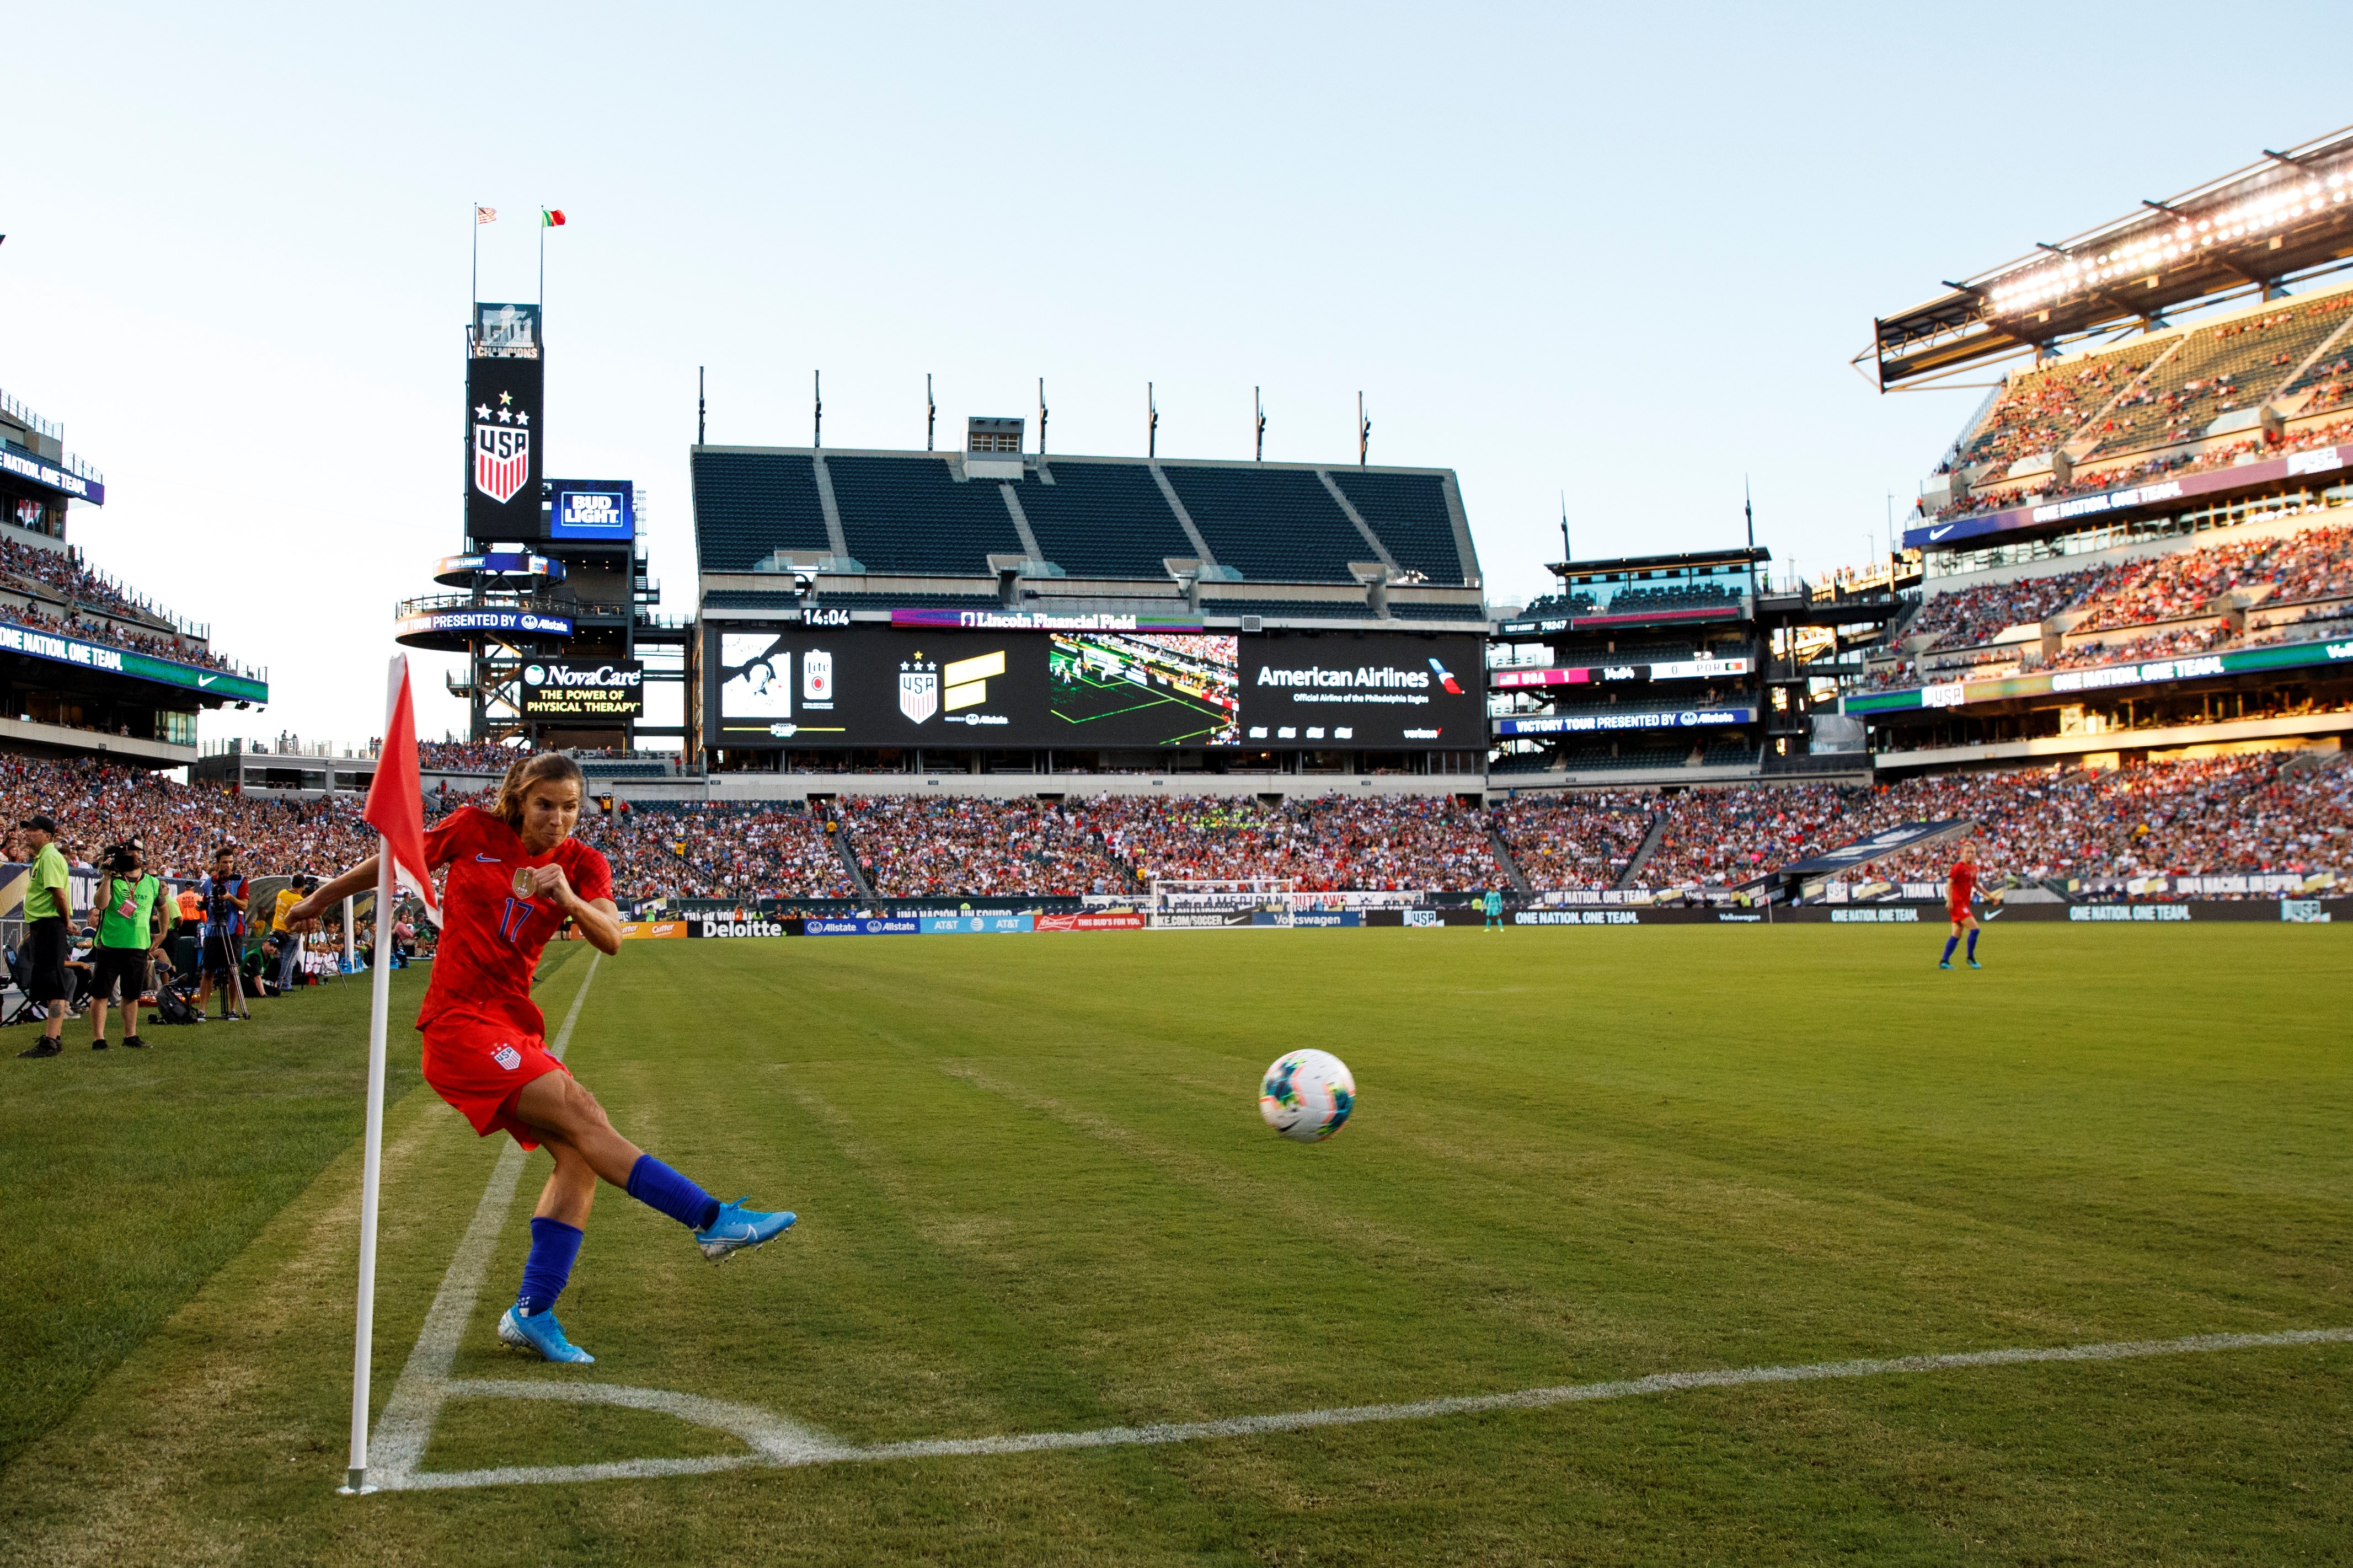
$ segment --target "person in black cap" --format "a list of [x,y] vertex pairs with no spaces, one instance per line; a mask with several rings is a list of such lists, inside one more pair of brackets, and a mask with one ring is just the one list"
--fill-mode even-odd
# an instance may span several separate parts
[[125,1025],[124,1047],[142,1049],[145,1044],[137,1032],[139,1009],[149,981],[152,959],[162,947],[166,922],[161,880],[143,870],[143,845],[134,837],[105,850],[107,876],[100,889],[92,967],[91,1026],[93,1049],[107,1049],[106,1020],[110,1002],[120,999]]
[[17,1055],[24,1058],[47,1058],[61,1054],[60,1036],[70,992],[65,967],[72,911],[69,874],[64,857],[55,843],[57,825],[48,815],[37,813],[19,822],[20,837],[33,853],[25,903],[29,956],[26,990],[47,1012],[43,1039]]

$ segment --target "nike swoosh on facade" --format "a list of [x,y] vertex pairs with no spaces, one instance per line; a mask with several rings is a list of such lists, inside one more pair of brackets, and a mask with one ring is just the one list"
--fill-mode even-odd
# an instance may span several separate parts
[[1958,525],[1947,525],[1940,529],[1931,529],[1930,537],[1931,541],[1939,540]]

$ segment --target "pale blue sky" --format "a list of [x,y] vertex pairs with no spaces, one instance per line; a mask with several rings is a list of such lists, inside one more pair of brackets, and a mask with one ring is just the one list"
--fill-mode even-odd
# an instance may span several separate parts
[[[2221,33],[2213,8],[2137,5],[2124,28],[2114,7],[1294,7],[611,8],[564,6],[237,9],[47,5],[11,17],[9,174],[0,184],[0,385],[67,426],[68,444],[106,469],[111,504],[75,511],[74,535],[97,562],[213,626],[218,647],[272,668],[270,710],[206,718],[204,731],[357,740],[375,732],[391,606],[459,542],[461,364],[471,204],[501,210],[482,237],[483,296],[530,298],[539,205],[568,211],[548,245],[550,470],[638,480],[650,491],[653,566],[673,614],[692,608],[687,478],[697,364],[709,365],[713,441],[805,443],[811,367],[824,369],[828,445],[920,446],[924,373],[935,374],[944,431],[970,413],[1029,415],[1045,375],[1056,451],[1140,453],[1145,381],[1157,383],[1164,456],[1247,457],[1252,384],[1265,386],[1270,458],[1349,460],[1356,390],[1369,399],[1376,461],[1455,467],[1495,598],[1540,590],[1566,488],[1579,554],[1702,548],[1737,541],[1742,476],[1754,476],[1760,540],[1809,572],[1862,557],[1982,393],[1881,397],[1848,366],[1872,321],[1970,272],[2353,120],[2353,96],[2291,86],[2300,37],[2334,38],[2342,13],[2291,4]],[[431,656],[418,659],[427,732],[463,721]]]

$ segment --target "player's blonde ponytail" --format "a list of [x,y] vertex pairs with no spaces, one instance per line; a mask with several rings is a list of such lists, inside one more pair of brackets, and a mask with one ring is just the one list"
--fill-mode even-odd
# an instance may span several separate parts
[[526,795],[531,785],[544,781],[568,781],[579,788],[585,802],[586,791],[585,774],[575,759],[562,752],[545,752],[524,755],[510,766],[497,790],[491,812],[519,832],[522,827]]

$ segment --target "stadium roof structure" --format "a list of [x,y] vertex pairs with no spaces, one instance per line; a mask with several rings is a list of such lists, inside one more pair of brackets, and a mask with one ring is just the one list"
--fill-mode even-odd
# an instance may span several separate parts
[[2274,298],[2287,284],[2353,264],[2353,126],[2282,152],[2264,151],[2263,160],[2163,200],[2146,200],[2132,213],[1956,283],[1931,300],[1875,320],[1873,341],[1853,362],[1873,361],[1882,392],[1914,383],[1933,382],[1968,367],[2030,350],[2046,355],[2063,343],[2131,326],[2162,326],[2166,311],[2210,304],[2247,291]]
[[1190,598],[1203,613],[1316,618],[1483,622],[1482,575],[1452,470],[1285,463],[1021,455],[976,465],[964,453],[703,445],[690,453],[702,608],[743,616],[816,603],[859,610],[1049,601],[1071,607]]

